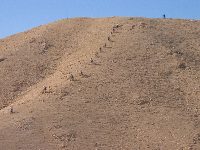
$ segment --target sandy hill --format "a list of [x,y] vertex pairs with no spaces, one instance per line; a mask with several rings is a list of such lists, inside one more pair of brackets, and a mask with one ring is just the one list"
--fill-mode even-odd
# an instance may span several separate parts
[[101,19],[79,18],[62,20],[46,25],[35,28],[29,31],[8,37],[0,40],[0,149],[5,150],[196,150],[200,149],[200,21],[186,20],[161,19],[126,18],[113,17]]

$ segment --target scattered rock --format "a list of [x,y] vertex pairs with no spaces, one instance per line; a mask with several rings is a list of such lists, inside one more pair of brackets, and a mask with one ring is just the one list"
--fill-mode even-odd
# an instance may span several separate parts
[[0,62],[2,62],[7,59],[5,58],[0,58]]
[[179,68],[183,70],[185,70],[187,66],[186,65],[185,63],[180,63],[178,67]]

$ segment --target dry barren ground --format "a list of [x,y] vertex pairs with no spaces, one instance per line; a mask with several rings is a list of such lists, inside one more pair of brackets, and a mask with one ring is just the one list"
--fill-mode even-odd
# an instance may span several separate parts
[[0,149],[5,150],[200,150],[200,21],[186,20],[160,19],[128,18],[113,17],[113,18],[92,19],[88,18],[65,19],[46,25],[0,40]]

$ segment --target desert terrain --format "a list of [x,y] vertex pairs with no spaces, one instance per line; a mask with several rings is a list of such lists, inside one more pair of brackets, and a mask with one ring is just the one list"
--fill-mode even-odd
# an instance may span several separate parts
[[6,150],[200,150],[200,21],[175,19],[156,19],[121,17],[112,17],[110,18],[78,18],[61,20],[34,28],[28,31],[16,34],[0,40],[0,150]]

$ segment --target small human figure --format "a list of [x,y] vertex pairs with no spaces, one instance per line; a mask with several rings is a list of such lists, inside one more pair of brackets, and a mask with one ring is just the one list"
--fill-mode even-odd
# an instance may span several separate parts
[[95,54],[96,57],[99,57],[99,53],[97,51]]
[[94,63],[94,61],[91,57],[90,62],[93,63]]
[[50,85],[48,88],[48,93],[52,93],[52,89]]
[[136,28],[135,27],[135,25],[132,25],[132,29]]
[[108,37],[108,41],[111,41],[110,37]]
[[105,42],[104,47],[105,48],[107,46]]
[[119,25],[118,24],[113,27],[114,28],[119,28]]
[[100,46],[99,51],[102,52],[102,48]]
[[81,70],[80,75],[80,76],[84,76],[83,72]]
[[74,81],[74,77],[71,73],[69,79],[71,80],[69,81]]
[[166,15],[164,13],[163,15],[163,19],[166,19]]
[[47,87],[45,85],[42,91],[42,95],[43,94],[47,92]]
[[10,107],[10,112],[11,114],[14,113],[13,106]]

